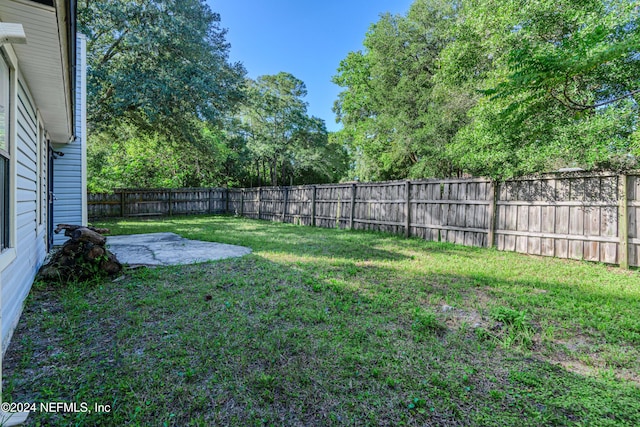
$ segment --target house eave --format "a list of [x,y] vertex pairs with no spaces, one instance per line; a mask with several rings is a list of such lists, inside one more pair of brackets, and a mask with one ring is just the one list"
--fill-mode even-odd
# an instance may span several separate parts
[[19,70],[33,97],[51,140],[57,143],[66,143],[72,140],[74,125],[73,127],[72,69],[73,65],[70,56],[70,24],[74,18],[68,1],[58,0],[47,2],[40,2],[28,0],[5,0],[0,3],[0,21],[10,23],[18,23],[23,26],[27,44],[15,44],[11,46],[19,61]]

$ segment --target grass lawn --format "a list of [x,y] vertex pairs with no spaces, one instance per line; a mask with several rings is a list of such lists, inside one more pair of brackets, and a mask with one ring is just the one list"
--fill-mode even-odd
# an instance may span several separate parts
[[127,220],[99,223],[120,234],[172,231],[189,238],[250,246],[255,252],[243,258],[195,265],[131,270],[117,279],[60,288],[41,283],[34,287],[4,362],[4,398],[18,402],[83,402],[110,405],[110,413],[31,414],[30,425],[138,425],[142,426],[275,425],[317,426],[334,425],[424,425],[531,426],[549,425],[640,426],[640,273],[592,263],[536,257],[379,234],[313,228],[218,216],[194,216],[147,220]]

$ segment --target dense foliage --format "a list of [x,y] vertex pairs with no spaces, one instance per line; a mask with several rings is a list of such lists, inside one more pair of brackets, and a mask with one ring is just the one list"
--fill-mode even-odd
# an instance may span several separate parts
[[347,166],[346,154],[341,145],[330,143],[324,122],[319,118],[307,116],[307,103],[302,99],[307,93],[305,83],[288,73],[282,72],[276,75],[261,76],[255,81],[248,81],[248,99],[241,115],[241,119],[249,153],[255,164],[250,166],[248,172],[257,182],[267,182],[271,185],[298,183],[333,182],[340,179]]
[[213,123],[218,122],[234,109],[243,96],[244,69],[241,64],[228,64],[229,45],[225,42],[225,31],[220,28],[220,17],[199,0],[174,1],[170,0],[118,0],[87,2],[79,10],[80,29],[87,35],[88,90],[90,97],[88,104],[88,120],[92,131],[110,131],[114,123],[129,122],[141,128],[161,131],[170,137],[184,139],[193,142],[199,138],[198,129],[192,126],[194,121],[203,120]]
[[[225,30],[221,28],[220,17],[201,0],[101,0],[80,3],[79,14],[80,28],[87,36],[89,145],[88,150],[89,189],[95,191],[110,190],[116,187],[160,187],[253,185],[336,181],[343,175],[348,164],[342,146],[330,144],[324,122],[306,115],[305,84],[285,72],[274,76],[264,76],[253,82],[247,79],[242,65],[228,61],[229,44],[225,40]],[[265,119],[252,124],[244,119],[265,115]],[[284,87],[292,82],[296,88]]]
[[333,81],[343,88],[333,108],[344,129],[330,135],[321,119],[308,115],[305,83],[286,72],[249,79],[242,65],[228,62],[229,48],[220,17],[202,0],[103,0],[79,3],[80,28],[88,37],[89,189],[108,190],[118,187],[244,186],[333,182],[345,179],[375,180],[457,176],[469,174],[503,178],[567,167],[620,170],[637,167],[640,154],[639,108],[640,96],[640,0],[500,0],[415,0],[406,15],[382,14],[366,33],[363,50],[349,53],[339,66]]
[[405,177],[446,176],[468,173],[504,177],[571,166],[623,169],[635,166],[640,152],[638,121],[640,94],[640,51],[639,1],[622,0],[552,0],[525,1],[521,0],[416,0],[406,16],[383,15],[370,29],[365,38],[363,51],[350,53],[342,62],[333,82],[345,88],[336,103],[335,110],[344,126],[345,139],[358,154],[354,175],[363,179],[384,179]]

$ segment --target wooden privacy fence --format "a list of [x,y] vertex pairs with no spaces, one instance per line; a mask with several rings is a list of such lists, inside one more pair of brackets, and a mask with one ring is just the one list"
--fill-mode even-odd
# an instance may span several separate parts
[[223,214],[227,212],[227,202],[226,189],[216,188],[187,188],[183,189],[117,189],[112,193],[88,193],[88,218],[129,217],[142,216],[191,214],[202,213],[212,213]]
[[223,214],[227,213],[252,218],[323,227],[382,231],[440,241],[532,254],[619,264],[623,267],[640,266],[640,173],[621,175],[610,173],[574,173],[495,182],[485,179],[449,179],[371,183],[332,184],[326,185],[232,189],[210,188],[139,190],[131,189],[117,190],[112,194],[88,194],[88,210],[90,218],[201,213]]

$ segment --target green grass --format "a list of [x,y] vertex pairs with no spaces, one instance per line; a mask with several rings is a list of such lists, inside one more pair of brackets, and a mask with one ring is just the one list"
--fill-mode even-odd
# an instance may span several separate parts
[[131,270],[117,280],[57,288],[42,283],[35,286],[4,362],[4,399],[22,402],[58,401],[110,405],[111,413],[59,414],[33,413],[28,420],[31,425],[318,425],[475,425],[482,426],[597,425],[640,425],[640,273],[597,264],[527,256],[380,234],[321,229],[225,217],[196,216],[99,223],[118,234],[172,231],[189,238],[250,246],[254,252],[244,258],[187,266]]

